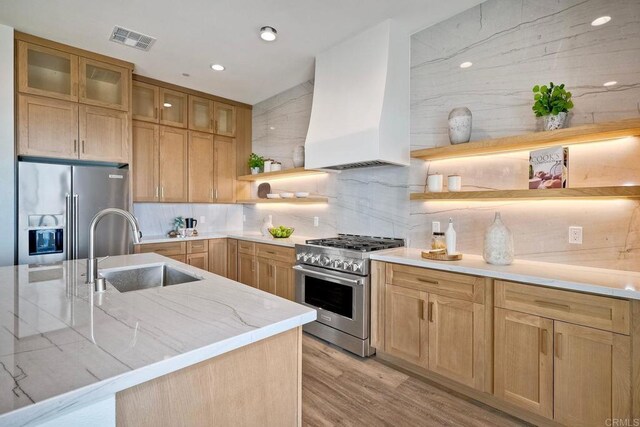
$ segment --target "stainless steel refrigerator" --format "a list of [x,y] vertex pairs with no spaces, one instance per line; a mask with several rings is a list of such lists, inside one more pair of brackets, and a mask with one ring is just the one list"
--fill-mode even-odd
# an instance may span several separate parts
[[[20,161],[18,167],[18,264],[48,264],[66,260],[87,258],[88,246],[88,228],[91,220],[98,211],[108,207],[114,207],[128,210],[129,206],[128,170],[111,167],[66,165]],[[125,220],[119,216],[112,215],[103,218],[97,226],[96,256],[117,255],[130,253],[131,247],[129,236],[130,230]]]

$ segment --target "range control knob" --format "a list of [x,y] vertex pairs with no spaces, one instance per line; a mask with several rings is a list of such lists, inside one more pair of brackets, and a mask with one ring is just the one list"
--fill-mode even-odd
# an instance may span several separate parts
[[318,263],[318,262],[320,258],[320,256],[318,255],[312,255],[310,261],[310,262],[314,264]]
[[302,253],[297,253],[296,256],[297,261],[299,261],[305,258],[306,257],[306,253],[304,252],[300,252]]
[[362,262],[354,262],[351,267],[353,272],[362,272],[363,264]]
[[344,263],[343,260],[337,259],[333,261],[333,264],[334,268],[338,269],[342,268]]
[[323,266],[329,266],[331,263],[331,259],[327,256],[323,256],[320,261],[320,264]]
[[346,270],[351,270],[353,263],[353,261],[345,261],[343,265],[343,269]]
[[307,253],[303,253],[302,256],[303,254],[303,262],[308,262],[311,258],[311,254]]

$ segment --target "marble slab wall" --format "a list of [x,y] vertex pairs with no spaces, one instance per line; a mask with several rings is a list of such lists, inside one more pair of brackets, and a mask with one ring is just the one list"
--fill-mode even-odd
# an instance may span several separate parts
[[[473,113],[472,141],[539,130],[541,123],[531,112],[533,84],[565,83],[574,96],[575,107],[570,117],[571,126],[640,116],[640,2],[636,0],[490,0],[412,36],[411,95],[411,149],[448,145],[447,116],[452,107],[467,106]],[[323,177],[271,182],[275,190],[309,191],[329,197],[329,205],[296,206],[245,206],[245,229],[259,228],[264,216],[272,214],[276,224],[292,225],[302,234],[325,235],[342,232],[406,237],[410,247],[427,247],[433,221],[445,222],[452,217],[458,230],[459,250],[481,255],[484,231],[498,210],[514,233],[517,257],[563,263],[640,270],[640,203],[626,200],[458,202],[408,202],[409,192],[423,191],[427,172],[461,173],[464,189],[528,188],[528,151],[495,156],[430,162],[412,160],[411,168],[385,167],[347,171]],[[255,152],[283,161],[284,168],[292,167],[293,148],[304,143],[311,110],[313,83],[309,81],[254,106],[253,145]],[[640,184],[640,139],[627,139],[570,148],[570,186]],[[584,244],[568,245],[568,226],[583,226]],[[589,25],[596,17],[610,14],[612,21],[600,28]],[[470,60],[474,66],[462,70],[458,64]],[[319,216],[321,226],[313,228],[313,216]],[[602,83],[614,80],[619,84],[606,88]]]
[[139,222],[144,236],[156,236],[163,235],[173,229],[174,218],[179,216],[196,218],[199,222],[201,215],[205,217],[205,223],[198,223],[197,228],[200,232],[212,232],[238,230],[242,230],[242,206],[227,204],[191,204],[177,203],[173,204],[163,203],[135,203],[133,211]]

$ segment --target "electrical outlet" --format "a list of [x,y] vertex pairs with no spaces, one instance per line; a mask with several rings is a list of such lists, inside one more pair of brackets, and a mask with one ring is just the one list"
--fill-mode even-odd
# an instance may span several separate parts
[[583,228],[580,226],[570,226],[569,229],[569,243],[572,244],[582,244],[583,242]]
[[246,222],[247,218],[245,217],[247,216],[243,214],[243,222]]
[[315,216],[314,218],[313,216],[313,221],[314,227],[318,227],[319,225],[319,217]]
[[206,219],[205,216],[200,216],[199,218],[199,222],[200,224],[204,224],[206,223]]
[[440,222],[438,221],[433,221],[432,224],[432,233],[436,232],[440,232]]

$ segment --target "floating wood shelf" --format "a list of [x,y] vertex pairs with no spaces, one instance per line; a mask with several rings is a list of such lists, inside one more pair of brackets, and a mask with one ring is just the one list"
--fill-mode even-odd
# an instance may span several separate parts
[[290,198],[268,199],[249,199],[237,200],[237,204],[258,204],[269,203],[292,204],[300,204],[323,203],[328,203],[328,197],[307,197],[305,198]]
[[596,187],[532,190],[503,190],[481,191],[448,192],[434,193],[411,193],[410,200],[445,200],[458,201],[467,200],[471,201],[494,200],[502,199],[505,200],[529,200],[552,199],[595,199],[640,198],[640,186],[615,186],[611,187]]
[[247,175],[239,176],[236,180],[242,181],[246,181],[250,182],[262,180],[267,180],[299,177],[324,174],[328,172],[317,170],[307,170],[302,167],[279,171],[262,173]]
[[640,135],[640,119],[630,119],[619,121],[585,125],[551,131],[544,131],[493,139],[483,140],[467,143],[412,151],[411,157],[426,160],[436,160],[470,156],[475,156],[543,148],[558,145],[568,145],[603,141],[613,139]]

